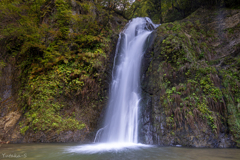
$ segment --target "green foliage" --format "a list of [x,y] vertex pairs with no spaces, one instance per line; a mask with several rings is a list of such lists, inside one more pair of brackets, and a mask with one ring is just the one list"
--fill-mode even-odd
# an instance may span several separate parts
[[20,133],[24,135],[25,133],[29,128],[29,126],[24,126],[26,127],[21,128]]
[[71,81],[69,74],[72,73],[74,68],[62,64],[54,67],[53,69],[46,74],[40,76],[36,76],[29,81],[28,85],[25,89],[25,91],[22,95],[21,99],[28,98],[30,110],[25,115],[26,119],[25,124],[31,124],[29,125],[35,132],[40,130],[45,131],[51,128],[57,130],[55,131],[67,130],[82,129],[85,125],[76,120],[74,117],[69,117],[66,115],[59,115],[58,112],[64,108],[63,102],[58,100],[62,95],[66,95],[76,90],[81,90],[83,83],[82,81],[74,80]]
[[240,80],[240,76],[235,70],[235,66],[232,68],[227,69],[229,70],[221,70],[221,75],[223,75],[223,84],[225,88],[221,91],[223,91],[224,98],[227,104],[228,114],[229,114],[228,118],[228,122],[230,126],[230,129],[236,140],[238,147],[240,146],[240,107],[239,103],[240,91],[240,86],[239,84]]
[[[199,17],[192,18],[188,21],[185,20],[172,23],[163,24],[158,28],[157,33],[158,35],[155,43],[153,56],[157,57],[158,59],[155,58],[151,65],[158,66],[157,73],[152,67],[148,72],[148,76],[152,75],[151,81],[154,85],[155,90],[159,90],[159,97],[160,101],[159,108],[154,108],[154,116],[159,116],[160,112],[162,117],[166,116],[166,127],[171,131],[175,133],[182,129],[187,130],[190,128],[193,130],[200,126],[202,127],[204,133],[206,128],[211,130],[213,134],[217,136],[222,128],[223,125],[227,126],[225,132],[230,131],[239,147],[240,141],[239,133],[240,129],[240,116],[239,104],[240,100],[239,87],[240,82],[239,75],[239,54],[220,59],[209,58],[209,55],[213,55],[217,57],[213,46],[209,44],[214,40],[218,40],[218,34],[215,30],[211,29],[207,31],[202,31],[203,26],[199,20],[196,21]],[[237,49],[240,46],[233,46]],[[228,32],[227,34],[233,34]]]
[[147,16],[151,18],[155,23],[172,22],[176,20],[180,20],[188,16],[202,6],[213,7],[211,8],[218,7],[219,7],[240,8],[240,2],[237,0],[138,0],[140,1],[135,1],[131,7],[128,12],[131,12],[133,15],[133,17],[143,17]]
[[[105,60],[107,56],[106,54],[109,50],[109,39],[110,31],[109,20],[111,17],[111,13],[103,9],[100,3],[95,4],[89,1],[73,1],[81,9],[80,14],[73,14],[72,0],[38,0],[34,1],[12,0],[4,0],[0,2],[0,18],[1,22],[0,35],[6,44],[5,48],[6,52],[9,56],[17,57],[19,68],[22,71],[20,75],[21,89],[19,92],[19,100],[21,108],[25,115],[22,121],[22,126],[21,133],[24,134],[27,130],[40,131],[55,131],[59,133],[66,130],[74,130],[88,128],[89,122],[83,122],[84,116],[91,114],[91,109],[86,109],[85,115],[76,114],[65,112],[69,108],[69,104],[66,104],[65,99],[81,95],[82,99],[89,98],[86,93],[89,92],[91,87],[96,88],[93,97],[98,94],[101,83],[101,75],[103,75]],[[90,107],[94,105],[84,103],[81,108]],[[98,17],[95,16],[97,11]]]

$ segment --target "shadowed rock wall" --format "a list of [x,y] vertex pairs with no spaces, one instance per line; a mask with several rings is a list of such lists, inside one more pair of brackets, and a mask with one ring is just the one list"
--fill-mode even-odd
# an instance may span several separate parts
[[185,19],[171,23],[165,23],[158,27],[154,43],[145,56],[145,62],[143,66],[142,87],[142,109],[141,118],[142,122],[141,135],[141,141],[148,144],[169,145],[179,145],[191,147],[232,147],[239,146],[240,136],[240,112],[239,108],[240,104],[240,71],[240,10],[227,10],[223,9],[211,11],[201,8]]

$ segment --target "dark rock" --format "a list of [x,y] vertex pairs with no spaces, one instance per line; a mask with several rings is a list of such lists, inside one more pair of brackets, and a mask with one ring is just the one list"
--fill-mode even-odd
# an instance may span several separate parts
[[[229,127],[226,121],[221,123],[215,131],[206,121],[194,119],[192,124],[186,122],[186,117],[182,117],[182,120],[175,121],[174,123],[170,122],[169,119],[172,121],[176,118],[176,108],[184,109],[176,102],[171,104],[173,109],[163,104],[164,100],[162,97],[166,94],[166,89],[170,89],[186,82],[193,77],[195,73],[189,76],[184,75],[191,66],[192,61],[186,62],[180,62],[184,67],[179,66],[173,61],[176,56],[180,54],[181,46],[176,41],[178,36],[180,41],[184,41],[184,38],[188,39],[182,47],[191,46],[194,54],[197,54],[201,48],[197,43],[192,44],[194,35],[190,32],[191,28],[198,27],[195,23],[199,19],[201,27],[210,29],[216,33],[214,36],[219,37],[226,29],[236,27],[240,25],[239,9],[238,11],[225,10],[221,11],[221,19],[217,16],[212,14],[211,11],[201,8],[192,15],[181,21],[160,26],[157,28],[156,35],[152,46],[148,50],[144,57],[142,68],[141,84],[142,90],[140,140],[142,143],[173,146],[174,145],[180,145],[190,147],[201,147],[220,148],[235,147],[236,145],[237,137],[232,135],[229,131]],[[240,44],[239,38],[239,30],[236,29],[236,35],[225,34],[225,37],[231,37],[226,43],[226,39],[210,40],[206,42],[209,47],[213,48],[213,51],[206,53],[206,61],[210,61],[224,58],[225,57],[234,57],[239,55],[239,47],[233,47]],[[193,25],[189,28],[183,27],[179,27],[179,30],[173,28],[189,22]],[[167,46],[172,49],[167,55],[164,46]],[[219,65],[214,67],[220,69],[230,67],[230,66],[226,64],[220,68]],[[191,93],[185,93],[185,95],[180,95],[181,99],[187,97]],[[221,114],[219,111],[210,109],[212,113]],[[213,17],[210,21],[205,21],[207,16]],[[168,79],[168,84],[166,85],[165,79]],[[169,39],[175,39],[171,42],[168,42]],[[193,114],[193,118],[198,116]],[[227,113],[226,108],[223,112]],[[215,52],[217,54],[212,54],[211,52]],[[162,54],[163,49],[165,54]],[[172,126],[168,126],[171,123]],[[227,119],[226,114],[225,117]]]

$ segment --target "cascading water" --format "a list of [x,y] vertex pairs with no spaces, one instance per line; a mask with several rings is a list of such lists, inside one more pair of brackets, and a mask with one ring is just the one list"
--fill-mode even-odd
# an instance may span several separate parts
[[93,153],[116,150],[129,149],[136,149],[140,147],[149,147],[149,145],[138,144],[138,119],[139,103],[141,98],[140,93],[140,71],[142,58],[148,46],[149,39],[150,35],[155,28],[159,26],[152,23],[152,21],[148,18],[135,18],[128,23],[122,33],[120,33],[117,45],[116,52],[114,60],[112,78],[112,82],[110,88],[110,95],[109,102],[103,128],[99,129],[94,140],[95,144],[87,145],[83,145],[69,149],[70,152]]
[[141,98],[139,86],[140,86],[140,70],[142,58],[144,53],[147,48],[146,46],[146,42],[149,36],[152,32],[158,25],[153,24],[149,18],[135,18],[127,24],[123,32],[119,36],[114,63],[112,76],[112,81],[110,89],[110,97],[106,115],[104,123],[104,128],[100,129],[97,134],[95,140],[96,141],[108,143],[138,143],[138,118],[139,102]]

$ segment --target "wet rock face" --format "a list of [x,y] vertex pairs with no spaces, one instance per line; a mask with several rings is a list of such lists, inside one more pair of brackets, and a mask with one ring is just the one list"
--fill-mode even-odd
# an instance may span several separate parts
[[17,97],[18,84],[19,84],[17,80],[18,72],[12,63],[4,63],[6,64],[0,66],[0,143],[5,143],[10,141],[10,137],[17,123],[21,116],[21,113],[17,111]]
[[16,112],[12,112],[10,113],[6,116],[0,119],[0,143],[20,143],[45,142],[49,143],[50,142],[88,142],[92,140],[87,136],[89,132],[89,131],[85,129],[81,130],[73,131],[63,131],[59,133],[54,132],[54,130],[46,133],[47,132],[39,132],[35,133],[31,131],[28,132],[24,135],[20,133],[20,127],[18,123],[20,118],[23,115],[17,111]]
[[[45,143],[54,142],[89,142],[89,139],[86,138],[87,132],[86,130],[83,130],[79,131],[68,131],[62,132],[58,134],[54,132],[45,133],[43,132],[32,133],[28,133],[21,139],[21,143],[26,143],[33,142],[33,143],[37,142],[37,143],[41,142]],[[19,136],[18,138],[20,138]]]
[[[231,77],[234,73],[239,72],[240,48],[239,34],[240,32],[239,10],[221,10],[211,11],[201,8],[184,20],[171,23],[163,24],[158,27],[153,45],[144,56],[141,81],[142,95],[141,107],[142,105],[141,118],[142,125],[140,131],[141,135],[140,141],[147,144],[168,145],[180,145],[190,147],[197,147],[222,148],[239,146],[240,138],[238,135],[240,128],[236,125],[240,120],[238,106],[239,102],[230,100],[229,97],[232,99],[238,99],[240,92],[229,88],[236,88],[240,89],[240,76]],[[229,82],[226,77],[230,78],[234,83]]]
[[152,31],[156,28],[155,27],[151,22],[150,23],[148,18],[147,17],[146,20],[146,25],[144,26],[141,24],[137,26],[136,27],[135,35],[138,35],[139,31],[141,32],[141,30],[147,30]]
[[16,109],[17,103],[16,104],[17,96],[17,89],[18,83],[15,78],[16,78],[18,74],[15,72],[17,72],[13,66],[12,64],[8,63],[9,64],[5,64],[5,66],[0,66],[0,118],[6,116],[9,111],[13,111]]
[[[32,129],[28,129],[23,135],[20,131],[24,126],[19,125],[27,118],[22,112],[20,104],[18,100],[18,96],[19,90],[21,85],[19,81],[19,74],[21,73],[16,65],[17,61],[13,58],[5,58],[6,60],[4,66],[0,65],[0,143],[21,143],[44,142],[78,142],[89,143],[93,142],[97,129],[97,124],[101,122],[103,118],[103,114],[101,114],[101,110],[106,104],[109,84],[111,80],[112,67],[113,63],[115,48],[120,30],[125,25],[126,21],[121,17],[114,15],[110,20],[110,26],[112,27],[113,33],[111,37],[112,42],[109,42],[109,52],[105,54],[107,54],[107,59],[103,67],[104,72],[102,76],[101,89],[101,93],[93,92],[89,89],[89,93],[92,93],[100,97],[93,97],[97,99],[97,100],[105,98],[102,102],[96,101],[94,107],[97,108],[93,113],[92,111],[93,107],[93,103],[91,99],[91,95],[87,95],[90,99],[84,100],[84,104],[85,110],[80,108],[84,105],[79,100],[81,97],[81,95],[75,96],[73,94],[71,98],[61,97],[59,98],[69,105],[65,111],[71,113],[82,112],[81,116],[75,116],[79,120],[88,123],[88,127],[80,130],[66,130],[59,133],[54,128],[49,128],[49,131],[38,131],[36,132]],[[23,103],[32,103],[30,98],[29,101]],[[0,58],[2,55],[0,52]],[[87,113],[88,115],[84,114]]]

